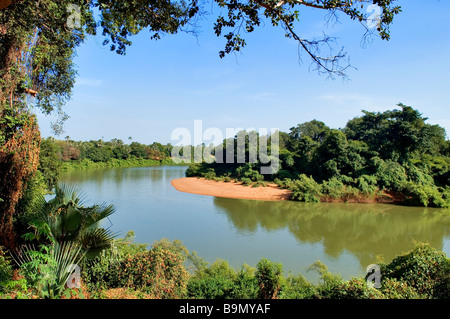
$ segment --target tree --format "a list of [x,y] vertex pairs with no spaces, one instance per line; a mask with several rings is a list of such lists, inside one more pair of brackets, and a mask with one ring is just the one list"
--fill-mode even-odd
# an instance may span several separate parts
[[303,123],[291,128],[289,136],[293,139],[300,139],[307,136],[311,138],[314,142],[322,142],[330,128],[320,121],[314,120],[307,122]]
[[[330,19],[338,20],[340,15],[346,16],[353,20],[359,21],[364,27],[366,31],[364,38],[371,37],[376,31],[383,40],[389,40],[390,36],[389,27],[395,15],[401,13],[401,7],[392,5],[396,0],[376,0],[370,1],[360,0],[259,0],[241,1],[237,0],[216,0],[219,6],[226,9],[227,17],[219,16],[214,27],[217,36],[222,35],[223,29],[228,28],[232,30],[224,35],[227,42],[224,50],[219,53],[221,57],[231,52],[239,51],[247,44],[241,36],[241,32],[251,32],[262,23],[263,17],[271,22],[275,26],[282,26],[286,32],[286,37],[297,41],[302,52],[306,53],[312,61],[313,68],[320,74],[326,74],[332,77],[337,76],[345,78],[349,64],[341,65],[340,63],[347,55],[343,48],[327,56],[320,55],[321,48],[330,46],[335,39],[326,35],[321,39],[305,39],[296,31],[294,23],[301,18],[300,10],[308,8],[329,13]],[[378,8],[379,16],[363,10],[365,4],[370,4],[369,8]]]
[[428,119],[422,117],[420,113],[409,106],[398,104],[401,109],[395,109],[391,111],[381,112],[371,112],[363,111],[364,116],[349,121],[343,130],[349,139],[364,141],[369,147],[373,151],[377,152],[381,158],[404,162],[408,161],[417,151],[436,154],[436,150],[440,150],[445,141],[445,132],[438,127],[430,126],[424,122]]
[[47,235],[55,242],[74,242],[80,245],[86,253],[86,257],[90,258],[98,255],[104,249],[110,247],[115,236],[109,228],[100,227],[100,224],[115,212],[113,205],[100,205],[86,206],[83,197],[77,190],[70,186],[66,185],[61,185],[56,187],[55,192],[55,197],[47,201],[41,199],[41,204],[37,206],[35,214],[35,219],[32,224],[36,231],[36,236]]
[[59,178],[61,164],[60,159],[60,154],[61,150],[59,146],[50,138],[46,139],[43,139],[41,143],[38,169],[41,171],[45,182],[49,190],[56,186]]

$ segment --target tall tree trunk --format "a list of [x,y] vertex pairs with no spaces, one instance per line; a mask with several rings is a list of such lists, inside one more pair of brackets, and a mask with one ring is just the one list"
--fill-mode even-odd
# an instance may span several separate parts
[[0,136],[1,140],[0,147],[0,244],[13,249],[17,239],[14,231],[13,222],[17,204],[21,198],[27,182],[36,173],[39,156],[40,135],[35,118],[22,109],[21,94],[18,90],[21,65],[21,58],[24,46],[12,36],[2,33],[0,28],[0,34],[2,38],[2,48],[0,48],[0,115],[4,120],[0,125]]
[[[1,49],[0,47],[0,103],[7,102],[11,107],[14,96],[15,85],[14,76],[12,73],[12,69],[20,53],[19,47],[16,40],[11,36],[7,35],[3,35],[3,44]],[[0,30],[0,36],[1,34],[1,28]]]
[[5,246],[11,249],[14,248],[17,240],[13,225],[13,218],[16,211],[16,206],[22,196],[28,180],[33,177],[37,169],[39,161],[40,135],[34,115],[27,115],[22,123],[18,124],[17,128],[11,137],[2,145],[0,145],[0,244]]

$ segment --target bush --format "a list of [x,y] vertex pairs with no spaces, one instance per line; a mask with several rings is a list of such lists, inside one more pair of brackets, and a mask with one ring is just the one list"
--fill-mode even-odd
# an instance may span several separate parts
[[7,254],[2,246],[0,246],[0,291],[1,293],[4,288],[4,284],[12,279],[12,267],[10,261],[10,260],[7,256]]
[[255,275],[255,269],[245,264],[237,274],[232,293],[232,298],[237,299],[256,299],[258,296],[258,290],[259,290],[257,282]]
[[320,262],[316,262],[309,268],[318,271],[321,276],[322,283],[321,283],[316,287],[316,291],[312,297],[315,299],[370,299],[381,298],[383,297],[381,292],[374,288],[369,287],[364,279],[360,278],[353,278],[348,281],[344,281],[341,277],[330,273],[325,265]]
[[229,266],[228,262],[220,259],[217,259],[211,266],[203,268],[190,278],[187,287],[187,293],[189,297],[203,299],[228,299],[232,298],[236,280],[237,280],[237,276],[235,270]]
[[450,199],[442,197],[444,194],[440,192],[437,187],[433,185],[431,187],[430,185],[416,184],[412,182],[406,182],[403,187],[403,192],[406,196],[405,203],[406,204],[417,206],[422,206],[429,207],[427,206],[442,208],[446,208],[450,207]]
[[184,258],[181,253],[170,251],[157,246],[148,251],[135,254],[126,258],[118,264],[116,268],[117,274],[117,287],[124,287],[137,288],[152,294],[156,298],[182,298],[185,294],[188,276],[187,271],[184,266]]
[[388,160],[384,161],[378,158],[372,158],[372,162],[376,167],[376,171],[375,176],[377,180],[380,187],[390,190],[398,191],[402,190],[404,184],[407,180],[407,176],[405,168],[400,164],[396,162]]
[[287,185],[288,189],[292,190],[292,195],[291,199],[299,201],[310,202],[319,202],[323,194],[322,193],[321,187],[312,177],[308,177],[304,174],[300,174],[298,179],[288,183]]
[[346,188],[342,181],[338,179],[335,176],[327,181],[322,182],[322,192],[324,196],[327,196],[333,199],[337,199],[342,198],[342,197],[346,192]]
[[309,299],[314,296],[316,291],[315,286],[307,281],[304,276],[300,275],[292,276],[294,275],[290,275],[285,279],[285,284],[281,293],[280,298],[283,299]]
[[428,298],[450,298],[449,281],[449,275],[448,271],[450,267],[450,262],[443,252],[436,251],[427,244],[418,244],[415,249],[408,253],[397,257],[387,265],[383,263],[380,264],[382,279],[382,285],[384,280],[390,279],[405,283],[416,291],[418,295]]
[[421,298],[417,291],[407,283],[403,281],[399,281],[394,278],[385,278],[381,283],[380,291],[381,291],[385,299],[417,299]]
[[253,181],[249,178],[243,177],[242,179],[241,177],[241,182],[242,182],[244,186],[249,186],[253,185]]
[[376,177],[372,175],[362,175],[356,179],[356,185],[361,192],[365,195],[371,195],[375,194],[378,190]]
[[339,280],[333,281],[330,285],[324,286],[327,288],[320,291],[320,298],[343,299],[379,299],[383,298],[383,294],[381,292],[374,288],[369,287],[364,279],[360,278],[353,278],[347,281]]
[[214,169],[213,168],[209,168],[207,172],[202,174],[203,177],[207,179],[210,179],[211,180],[216,178],[216,174]]
[[259,286],[258,297],[260,299],[278,299],[283,287],[284,281],[282,266],[280,263],[274,263],[264,258],[259,261],[257,265],[257,269],[255,274],[258,286]]

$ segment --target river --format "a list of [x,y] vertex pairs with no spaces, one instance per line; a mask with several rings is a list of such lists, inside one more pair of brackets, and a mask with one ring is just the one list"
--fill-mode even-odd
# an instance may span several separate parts
[[364,276],[366,267],[377,262],[378,254],[388,262],[396,256],[413,248],[415,241],[428,242],[437,249],[445,252],[449,257],[450,249],[450,210],[400,206],[383,204],[325,203],[314,204],[286,201],[274,202],[219,198],[180,192],[174,189],[170,181],[184,176],[186,167],[176,166],[120,168],[75,171],[63,174],[60,182],[76,186],[87,196],[87,204],[114,204],[116,211],[102,227],[109,227],[122,238],[130,229],[136,233],[135,242],[152,244],[156,240],[164,238],[181,240],[190,251],[194,251],[209,263],[219,258],[227,260],[233,267],[238,268],[245,263],[254,267],[262,257],[283,264],[284,272],[300,273],[310,280],[315,281],[318,275],[306,269],[318,259],[332,272],[348,279],[354,276]]

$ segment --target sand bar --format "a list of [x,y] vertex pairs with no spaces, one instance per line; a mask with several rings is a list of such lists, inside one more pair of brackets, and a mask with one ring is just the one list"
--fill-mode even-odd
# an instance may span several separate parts
[[245,186],[238,182],[220,182],[194,177],[188,177],[177,179],[171,181],[172,186],[179,191],[189,193],[212,196],[216,197],[233,198],[259,200],[289,200],[291,193],[291,191],[279,188],[276,184],[269,184],[265,187],[257,187]]

